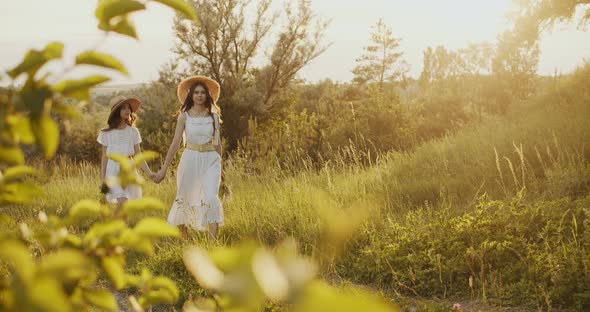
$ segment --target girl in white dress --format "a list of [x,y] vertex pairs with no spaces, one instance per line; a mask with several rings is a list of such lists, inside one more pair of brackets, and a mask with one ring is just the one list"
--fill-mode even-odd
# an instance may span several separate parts
[[[108,159],[108,155],[115,154],[126,156],[130,158],[141,152],[139,144],[142,142],[138,129],[134,127],[135,122],[137,118],[135,114],[142,103],[137,99],[117,96],[110,100],[111,112],[107,121],[108,127],[100,130],[97,140],[102,146],[101,169],[101,188],[106,194],[106,202],[117,204],[114,214],[117,215],[122,205],[129,199],[138,199],[142,197],[142,189],[137,185],[132,185],[122,188],[117,182],[117,177],[121,168],[118,163],[112,160]],[[153,174],[144,160],[141,165],[143,171],[153,178]]]
[[193,76],[182,81],[178,86],[177,95],[182,105],[179,111],[175,134],[166,156],[163,167],[155,175],[154,182],[160,182],[164,177],[169,166],[177,152],[184,136],[185,146],[177,170],[177,194],[167,219],[168,223],[180,227],[182,234],[186,237],[187,225],[196,230],[208,230],[211,238],[216,239],[219,226],[223,225],[224,219],[223,210],[218,193],[222,172],[221,168],[220,119],[220,110],[216,103],[221,88],[217,82],[207,77],[199,76]]

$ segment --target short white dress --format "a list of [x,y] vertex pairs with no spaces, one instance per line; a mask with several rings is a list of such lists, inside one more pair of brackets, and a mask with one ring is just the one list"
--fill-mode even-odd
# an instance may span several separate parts
[[[177,194],[167,219],[168,223],[175,226],[185,225],[197,230],[206,230],[208,225],[214,223],[222,226],[224,221],[223,208],[218,193],[221,175],[221,156],[215,151],[200,152],[184,148],[177,170]],[[203,144],[212,143],[217,146],[220,141],[218,115],[214,113],[213,116],[199,117],[191,117],[185,111],[186,116],[185,131],[185,142],[193,144]],[[215,121],[215,132],[213,125]]]
[[[122,129],[114,129],[107,131],[100,131],[97,140],[100,144],[106,146],[106,155],[117,154],[125,156],[134,156],[134,145],[141,143],[142,139],[137,128],[129,126]],[[107,162],[106,169],[105,180],[109,181],[109,191],[106,195],[107,202],[112,203],[117,203],[117,198],[138,199],[142,197],[142,191],[140,186],[136,185],[130,185],[124,188],[123,188],[117,184],[116,179],[120,171],[120,167],[118,163],[110,159]]]

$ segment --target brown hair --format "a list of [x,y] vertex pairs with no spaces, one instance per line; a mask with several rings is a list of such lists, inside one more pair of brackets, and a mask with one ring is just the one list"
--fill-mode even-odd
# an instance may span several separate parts
[[126,121],[127,125],[134,127],[137,119],[137,115],[132,111],[131,106],[129,103],[125,103],[112,110],[110,114],[107,121],[108,127],[101,130],[102,131],[107,132],[114,129],[118,128],[121,122],[121,117],[120,113],[122,108],[126,105],[128,106],[131,111],[129,118]]

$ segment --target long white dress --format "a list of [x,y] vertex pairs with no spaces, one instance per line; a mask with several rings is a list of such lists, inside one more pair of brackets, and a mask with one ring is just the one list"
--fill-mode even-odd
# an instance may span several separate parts
[[[206,230],[209,223],[216,223],[222,226],[224,221],[223,208],[218,195],[221,173],[221,156],[215,151],[200,152],[188,149],[184,149],[177,170],[177,194],[167,219],[168,223],[175,226],[186,225],[196,230]],[[191,117],[185,112],[186,116],[185,131],[185,139],[187,143],[196,144],[204,144],[208,143],[219,144],[219,120],[217,114],[213,114],[214,120],[211,116],[201,117]],[[215,132],[213,128],[213,122],[215,122]]]
[[[137,128],[129,126],[122,129],[114,129],[107,131],[100,131],[97,140],[100,144],[106,146],[106,155],[117,154],[125,156],[133,156],[135,152],[134,149],[134,145],[141,143],[142,139]],[[142,197],[142,190],[140,186],[136,185],[130,185],[124,188],[123,188],[117,184],[116,179],[120,171],[120,167],[118,163],[110,159],[107,161],[105,178],[109,183],[109,191],[106,195],[107,202],[112,203],[117,203],[117,198],[138,199]]]

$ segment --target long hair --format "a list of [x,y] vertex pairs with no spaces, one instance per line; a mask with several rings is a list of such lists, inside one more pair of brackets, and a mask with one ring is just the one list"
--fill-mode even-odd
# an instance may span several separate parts
[[[105,128],[100,131],[102,131],[107,132],[114,129],[118,128],[121,122],[121,117],[120,113],[122,109],[125,105],[129,107],[131,111],[131,107],[129,103],[123,103],[125,104],[120,105],[110,113],[107,121],[108,127]],[[127,125],[134,127],[137,119],[137,116],[132,110],[129,117],[126,121]]]
[[[193,96],[194,91],[197,86],[202,86],[205,90],[206,95],[206,99],[204,105],[207,110],[209,115],[213,118],[212,109],[214,108],[218,116],[219,123],[222,123],[221,116],[221,110],[214,100],[211,96],[209,89],[206,84],[200,81],[197,81],[190,87],[186,97],[182,105],[175,115],[177,117],[180,113],[189,111],[194,105]],[[215,122],[213,122],[214,131],[215,129]]]

